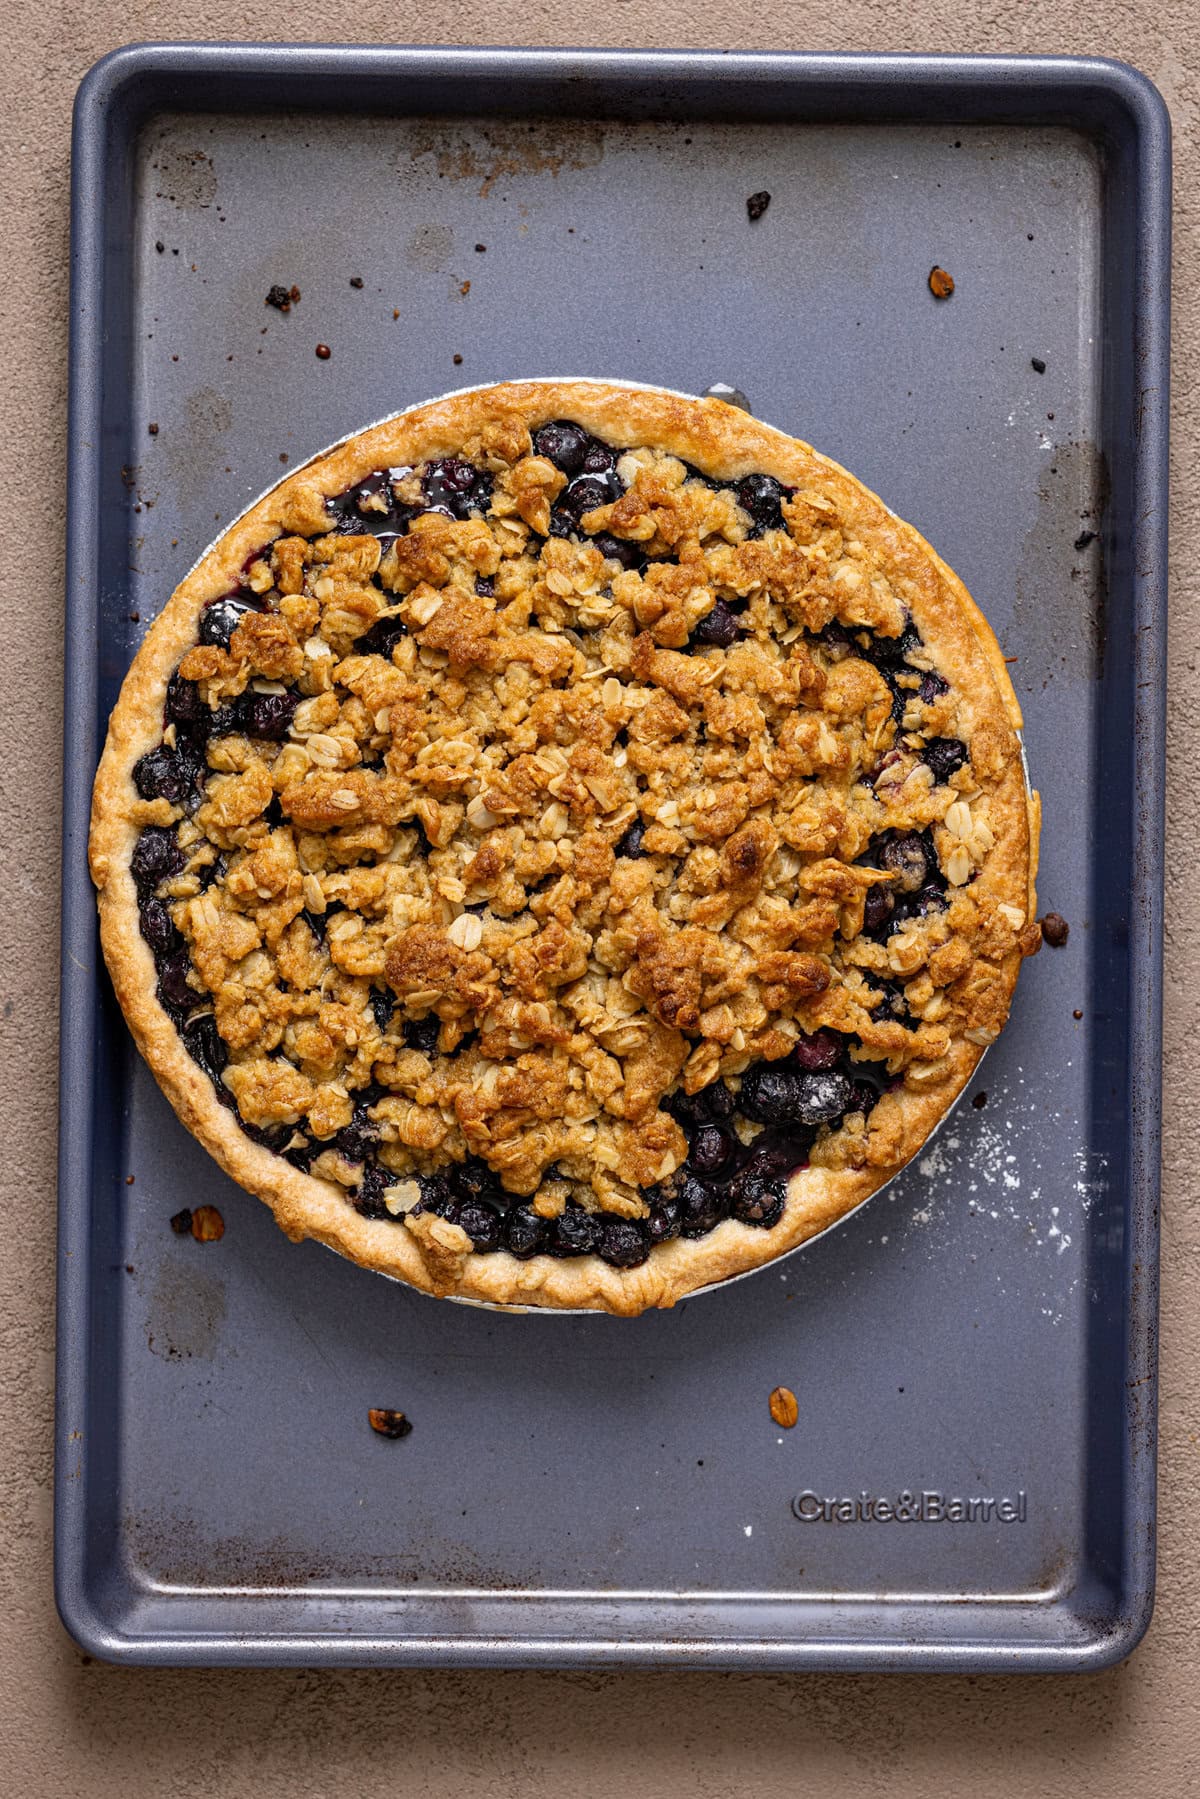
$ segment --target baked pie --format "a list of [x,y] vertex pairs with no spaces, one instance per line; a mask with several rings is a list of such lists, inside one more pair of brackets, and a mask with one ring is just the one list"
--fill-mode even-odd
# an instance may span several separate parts
[[133,1036],[181,1118],[233,1178],[270,1204],[281,1227],[427,1291],[502,1304],[637,1313],[777,1258],[859,1205],[919,1150],[1005,1022],[1021,957],[1034,951],[1037,803],[1024,779],[1017,703],[995,638],[961,583],[921,538],[836,463],[723,402],[587,380],[524,382],[459,393],[365,430],[285,479],[230,527],[176,590],[137,653],[113,714],[95,788],[90,852],[105,955]]

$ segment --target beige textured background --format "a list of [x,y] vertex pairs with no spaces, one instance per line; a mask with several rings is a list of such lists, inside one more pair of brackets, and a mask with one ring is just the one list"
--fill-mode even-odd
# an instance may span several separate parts
[[[1195,890],[1200,756],[1193,737],[1200,602],[1193,571],[1200,559],[1197,356],[1200,345],[1200,0],[826,0],[822,6],[692,0],[502,0],[322,1],[320,8],[175,0],[8,0],[0,65],[0,165],[4,203],[0,290],[0,1013],[0,1179],[5,1230],[0,1269],[0,1794],[105,1796],[471,1794],[781,1795],[815,1787],[824,1795],[1103,1794],[1139,1791],[1163,1799],[1200,1790],[1200,1703],[1197,1696],[1200,1560],[1194,1525],[1200,1498],[1200,1352],[1192,1332],[1200,1294],[1200,1233],[1191,1172],[1198,1158],[1196,1037],[1200,966]],[[87,1663],[58,1626],[51,1597],[50,1544],[58,839],[69,119],[75,85],[94,60],[123,40],[237,37],[813,49],[1091,52],[1128,58],[1157,81],[1171,108],[1176,134],[1174,468],[1167,1027],[1159,1609],[1145,1644],[1123,1668],[1086,1679],[741,1677],[691,1674],[148,1673]]]

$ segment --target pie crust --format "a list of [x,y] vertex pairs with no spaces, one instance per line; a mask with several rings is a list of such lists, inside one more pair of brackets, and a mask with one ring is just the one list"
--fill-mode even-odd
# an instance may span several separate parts
[[[270,1205],[281,1227],[428,1292],[506,1306],[640,1313],[778,1258],[858,1207],[920,1149],[1005,1023],[1020,961],[1040,944],[1034,893],[1039,807],[1023,772],[1019,709],[997,641],[962,583],[922,538],[837,463],[721,401],[579,378],[464,390],[366,429],[288,476],[232,524],[177,588],[139,648],[113,712],[96,781],[90,847],[105,957],[133,1037],[181,1119],[231,1176]],[[469,1151],[492,1184],[486,1196],[542,1217],[558,1253],[479,1249],[441,1194]],[[713,1116],[742,1176],[737,1211],[690,1236],[668,1234],[698,1194],[688,1144]],[[207,708],[202,794],[172,799],[187,729],[167,719],[168,682]],[[557,468],[530,435],[567,420],[618,457],[586,492],[568,432]],[[613,1248],[647,1241],[638,1266],[568,1251],[563,1219]],[[181,847],[134,879],[133,856],[145,831]],[[224,1099],[181,1035],[216,1046]],[[779,1109],[796,1092],[828,1118],[788,1124]],[[388,1181],[382,1216],[355,1208],[374,1157],[374,1195]],[[809,1159],[788,1175],[778,1164],[798,1130]],[[160,988],[167,939],[176,958],[173,1011]],[[374,555],[373,511],[398,527]],[[360,1125],[374,1148],[352,1161]]]

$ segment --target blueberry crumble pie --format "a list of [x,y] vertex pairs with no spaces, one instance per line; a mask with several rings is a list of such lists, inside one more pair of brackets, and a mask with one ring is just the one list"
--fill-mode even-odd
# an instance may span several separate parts
[[636,1313],[775,1258],[860,1204],[920,1148],[1005,1022],[1021,957],[1034,951],[1037,805],[1022,772],[1017,704],[995,638],[963,586],[922,539],[836,463],[722,402],[574,379],[457,393],[363,432],[289,476],[234,524],[177,589],[138,652],[114,712],[95,790],[91,850],[107,964],[138,1044],[185,1124],[295,1239],[309,1236],[428,1291],[499,1303]]

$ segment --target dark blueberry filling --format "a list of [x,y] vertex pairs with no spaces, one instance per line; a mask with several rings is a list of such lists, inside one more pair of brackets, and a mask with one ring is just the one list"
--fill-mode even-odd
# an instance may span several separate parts
[[429,463],[422,478],[422,489],[429,509],[460,520],[486,512],[490,503],[494,479],[491,474],[462,459],[450,457]]
[[393,616],[380,619],[358,640],[355,647],[357,652],[363,654],[377,654],[389,659],[397,643],[407,635],[407,629],[401,618]]
[[533,435],[533,449],[536,454],[547,459],[564,474],[570,477],[580,472],[589,444],[589,437],[582,427],[568,421],[553,421],[539,428]]
[[930,768],[938,782],[945,782],[964,765],[967,758],[966,746],[957,738],[934,738],[929,741],[922,752],[922,758]]
[[711,611],[699,621],[692,633],[691,642],[727,648],[740,636],[740,628],[735,615],[723,599],[717,599]]
[[408,467],[374,471],[356,486],[325,502],[334,522],[333,528],[338,534],[357,535],[374,535],[386,541],[404,533],[419,509],[401,504],[395,497],[393,483],[414,472]]
[[603,1215],[600,1220],[598,1252],[604,1261],[619,1269],[631,1269],[643,1263],[649,1255],[649,1246],[639,1225],[632,1221]]
[[648,566],[648,559],[636,544],[619,539],[608,533],[598,533],[590,540],[605,558],[617,561],[623,569],[642,571]]
[[526,1259],[541,1251],[546,1235],[546,1222],[528,1205],[514,1205],[505,1216],[503,1234],[504,1246],[509,1252],[521,1259]]
[[641,849],[646,827],[641,819],[637,818],[631,824],[615,846],[615,856],[638,860],[645,852]]
[[135,846],[131,859],[131,869],[139,894],[149,894],[162,882],[180,873],[185,865],[185,858],[177,843],[175,832],[167,827],[151,826],[143,830]]
[[206,767],[202,746],[191,738],[179,736],[174,749],[161,745],[140,758],[133,768],[133,780],[140,796],[147,801],[163,798],[173,805],[183,805],[192,808],[198,804]]
[[743,1079],[739,1101],[741,1109],[752,1119],[766,1124],[783,1125],[793,1121],[812,1127],[840,1120],[849,1105],[850,1090],[847,1077],[835,1070],[809,1072],[793,1067],[767,1064],[751,1068]]
[[876,939],[888,937],[907,920],[947,909],[946,880],[940,869],[930,831],[900,833],[893,830],[874,838],[860,861],[865,866],[886,870],[897,877],[889,888],[879,885],[868,890],[864,903],[864,933]]
[[[579,529],[581,519],[586,514],[611,502],[619,491],[614,477],[612,482],[600,476],[582,475],[567,484],[555,502],[552,519],[552,533],[556,535],[568,535]],[[611,487],[617,487],[617,492],[611,491]]]
[[751,537],[759,537],[767,530],[783,527],[781,502],[792,493],[774,478],[766,475],[755,474],[746,477],[737,484],[735,490],[739,504],[749,513],[752,521]]
[[596,1216],[577,1206],[568,1204],[562,1213],[552,1221],[547,1242],[549,1253],[557,1257],[567,1257],[592,1253],[597,1247],[600,1235],[600,1221]]
[[264,602],[252,592],[244,589],[208,603],[201,612],[198,636],[201,644],[228,649],[233,632],[248,613],[264,611]]
[[454,1220],[469,1236],[476,1251],[483,1253],[494,1251],[501,1247],[504,1229],[504,1221],[501,1213],[485,1201],[481,1199],[464,1201],[455,1208]]
[[430,1057],[436,1055],[441,1022],[435,1013],[421,1019],[406,1018],[403,1023],[403,1037],[406,1047],[420,1052]]
[[[286,737],[301,699],[300,694],[292,690],[276,693],[263,693],[247,690],[230,704],[207,716],[207,735],[215,736],[237,733],[273,741],[281,741]],[[199,721],[202,730],[204,721]]]
[[395,995],[388,989],[373,987],[370,996],[370,1004],[375,1021],[381,1033],[386,1032],[395,1008]]
[[139,916],[141,934],[156,957],[163,958],[178,940],[166,903],[151,896],[140,903]]

